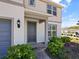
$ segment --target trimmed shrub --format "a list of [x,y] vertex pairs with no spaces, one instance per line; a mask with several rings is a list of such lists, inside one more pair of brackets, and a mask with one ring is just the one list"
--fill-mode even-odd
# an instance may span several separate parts
[[3,59],[36,59],[36,57],[34,51],[31,46],[32,45],[25,44],[20,45],[14,46],[9,48],[8,51],[7,56]]
[[60,41],[62,41],[61,38],[57,37],[52,37],[49,42],[50,43],[51,42],[55,42],[59,40]]
[[61,38],[64,44],[65,43],[72,41],[71,40],[71,38],[69,37],[61,37]]
[[56,37],[52,37],[52,38],[48,44],[48,48],[47,48],[50,53],[51,53],[52,57],[58,57],[58,55],[60,59],[63,59],[64,58],[63,55],[64,43],[63,43],[61,38]]

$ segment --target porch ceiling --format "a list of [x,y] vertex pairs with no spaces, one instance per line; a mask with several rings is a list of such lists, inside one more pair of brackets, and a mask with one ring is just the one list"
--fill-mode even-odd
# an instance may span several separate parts
[[35,11],[29,9],[25,9],[25,16],[28,17],[34,18],[43,19],[44,20],[45,19],[46,21],[47,18],[53,16],[51,15],[46,13]]

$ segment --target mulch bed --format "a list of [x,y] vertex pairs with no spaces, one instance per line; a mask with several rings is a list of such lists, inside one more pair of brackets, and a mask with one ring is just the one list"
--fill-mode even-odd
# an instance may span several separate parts
[[[66,43],[64,46],[66,53],[65,51],[65,55],[66,59],[79,59],[79,44],[72,42],[68,42],[70,43]],[[51,58],[51,59],[55,59],[55,58],[52,58],[51,56],[47,49],[46,48],[46,52]],[[56,58],[56,59],[57,59],[59,58]]]
[[65,46],[66,53],[65,53],[68,58],[69,59],[79,59],[79,44],[72,42],[68,43],[66,43]]

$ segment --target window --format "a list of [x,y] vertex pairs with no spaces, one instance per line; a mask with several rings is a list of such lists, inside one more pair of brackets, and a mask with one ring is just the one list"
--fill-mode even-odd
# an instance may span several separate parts
[[53,15],[57,16],[57,8],[55,7],[53,7]]
[[47,13],[52,14],[55,16],[57,16],[57,8],[52,6],[53,5],[47,5]]
[[51,24],[48,24],[48,30],[51,30]]
[[29,4],[31,5],[35,5],[35,0],[29,0]]
[[49,41],[51,37],[53,37],[57,36],[57,25],[55,24],[48,24],[48,35]]
[[57,25],[55,24],[53,25],[52,26],[52,34],[53,36],[57,36]]
[[51,5],[47,5],[47,13],[52,14],[52,10],[53,12],[52,7]]

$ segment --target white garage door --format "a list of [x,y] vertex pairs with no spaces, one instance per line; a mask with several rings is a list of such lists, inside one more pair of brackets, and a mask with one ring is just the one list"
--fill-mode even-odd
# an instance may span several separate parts
[[8,47],[10,47],[11,43],[11,21],[6,19],[0,19],[0,59],[4,56],[6,55]]

